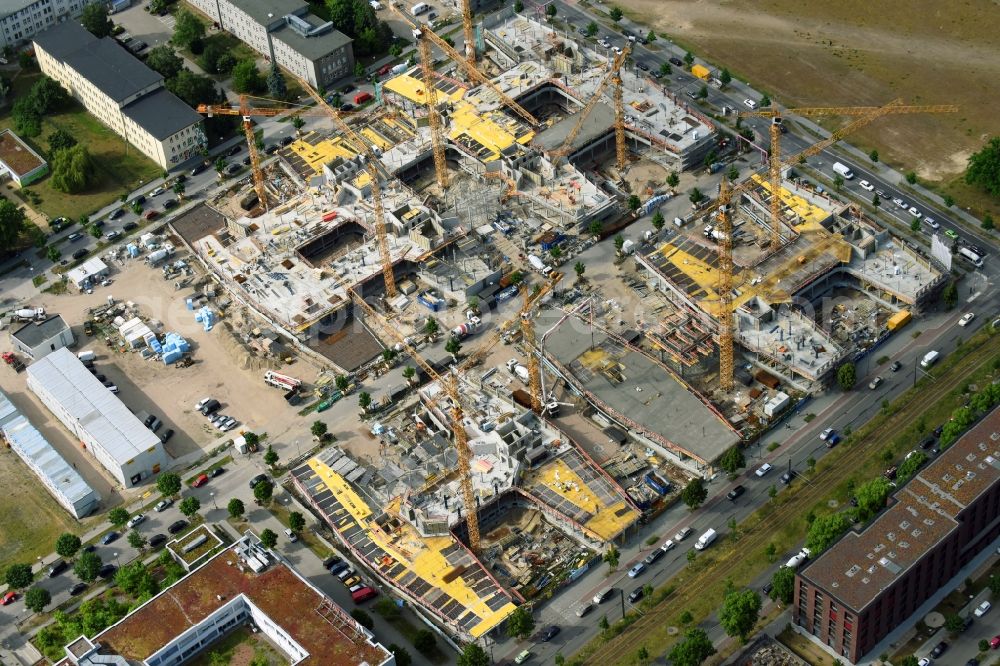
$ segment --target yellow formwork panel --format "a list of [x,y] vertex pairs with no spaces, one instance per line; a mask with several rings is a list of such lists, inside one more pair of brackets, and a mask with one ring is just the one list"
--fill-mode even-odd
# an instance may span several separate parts
[[310,144],[304,141],[297,141],[290,144],[289,148],[318,174],[322,173],[323,166],[336,158],[349,159],[358,154],[339,137],[333,137],[314,144]]
[[[407,74],[402,74],[391,79],[383,85],[384,89],[400,95],[413,102],[421,104],[426,104],[426,95],[423,81]],[[449,101],[453,102],[462,98],[466,91],[462,88],[457,88],[450,94],[436,87],[436,97],[438,102]]]
[[362,129],[361,134],[382,151],[388,150],[390,148],[394,145],[389,141],[370,128],[366,127]]
[[[373,513],[369,507],[341,476],[313,457],[308,464],[371,540],[406,569],[414,573],[435,588],[442,590],[481,620],[468,631],[472,636],[478,638],[497,626],[517,607],[510,601],[493,611],[457,573],[442,553],[454,545],[454,537],[422,537],[408,522],[400,521],[401,527],[390,537],[386,532],[370,521]],[[386,511],[398,513],[398,499]],[[397,580],[405,576],[403,571]]]
[[623,500],[610,505],[603,504],[582,478],[560,458],[540,469],[537,483],[541,484],[567,501],[593,516],[583,525],[604,540],[611,540],[639,518],[638,512],[628,506]]
[[362,189],[366,186],[371,182],[370,174],[366,171],[361,171],[354,180],[354,184],[358,189]]
[[[819,228],[822,221],[829,217],[830,212],[789,191],[784,187],[779,187],[779,196],[784,206],[793,211],[803,222],[798,228],[803,231],[813,228]],[[757,184],[770,194],[770,182],[755,173],[752,177]]]
[[454,140],[463,135],[468,136],[495,154],[490,159],[496,159],[500,154],[514,143],[527,144],[534,138],[534,132],[528,132],[518,138],[511,130],[517,127],[516,122],[499,114],[493,114],[481,115],[473,105],[463,102],[455,105],[451,118],[451,129],[449,136]]

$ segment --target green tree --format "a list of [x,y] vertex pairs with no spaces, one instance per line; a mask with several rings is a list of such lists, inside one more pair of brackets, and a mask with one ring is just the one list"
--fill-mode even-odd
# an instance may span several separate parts
[[181,513],[190,519],[199,511],[201,507],[200,502],[197,497],[189,496],[183,499],[179,505],[179,509]]
[[853,362],[846,362],[838,368],[837,375],[837,380],[838,384],[843,391],[849,391],[855,386],[857,379],[856,367]]
[[292,118],[291,123],[294,129],[298,132],[305,126],[305,120],[299,115],[297,115]]
[[93,237],[98,239],[102,237],[102,230],[98,225],[94,224],[86,228],[88,233]]
[[184,182],[179,181],[173,184],[172,190],[179,198],[183,199],[185,193],[186,187]]
[[41,134],[41,116],[34,108],[33,104],[29,98],[21,98],[14,101],[11,112],[11,116],[15,130],[18,134],[29,137],[34,137]]
[[921,222],[919,218],[913,217],[911,220],[910,226],[911,232],[915,233],[919,232],[921,227]]
[[163,495],[167,497],[174,497],[181,491],[181,478],[175,473],[167,472],[161,473],[156,482],[157,490]]
[[35,65],[34,59],[31,54],[26,51],[21,51],[18,55],[18,64],[21,69],[26,70],[31,68]]
[[622,19],[624,15],[622,10],[618,6],[613,6],[609,12],[609,16],[613,21],[617,23]]
[[921,451],[917,451],[905,458],[903,462],[899,464],[897,473],[898,479],[897,483],[902,483],[910,479],[925,464],[928,459],[927,455]]
[[588,232],[593,236],[598,236],[602,233],[603,229],[603,225],[600,221],[594,220],[588,226]]
[[602,558],[609,566],[609,570],[613,571],[618,568],[620,557],[620,553],[615,545],[611,542],[608,546],[602,557]]
[[24,601],[27,608],[37,613],[42,612],[45,607],[51,602],[51,596],[48,590],[40,587],[34,586],[25,593]]
[[879,208],[881,202],[878,194],[876,193],[877,194],[873,194],[872,201],[872,206],[876,208]]
[[719,460],[719,466],[730,475],[735,475],[739,469],[745,467],[746,463],[743,452],[739,445],[735,445],[726,451]]
[[678,619],[681,624],[685,626],[693,622],[694,618],[692,614],[689,610],[684,610],[681,614]]
[[834,176],[833,183],[834,188],[838,193],[842,190],[844,183],[843,177],[839,174]]
[[771,106],[772,102],[771,98],[765,93],[760,100],[760,107],[767,107]]
[[941,297],[947,308],[950,309],[954,308],[958,300],[958,294],[957,283],[954,281],[950,281],[942,291]]
[[52,184],[54,188],[69,194],[76,194],[87,190],[95,181],[97,177],[96,167],[86,147],[82,145],[78,145],[59,151],[52,158]]
[[305,520],[303,514],[300,512],[291,512],[289,516],[289,528],[294,532],[299,532],[303,530],[305,526]]
[[523,606],[519,606],[508,616],[507,623],[507,632],[510,637],[522,639],[528,637],[534,629],[535,623],[531,613]]
[[806,540],[806,546],[811,552],[814,557],[824,551],[840,538],[840,536],[850,528],[852,522],[846,513],[835,513],[817,517],[815,521],[810,525]]
[[335,384],[338,390],[342,392],[346,391],[350,384],[350,379],[345,375],[338,375],[335,379]]
[[436,647],[436,640],[434,634],[430,631],[426,629],[420,629],[413,637],[412,642],[416,650],[425,655],[431,653]]
[[683,60],[688,67],[691,67],[694,63],[695,59],[692,53],[688,51],[684,56]]
[[652,30],[650,30],[647,34],[646,38],[647,42],[651,44],[656,41],[657,37],[656,33]]
[[688,482],[688,483],[681,492],[681,499],[692,511],[702,505],[707,498],[708,491],[700,477],[697,477]]
[[946,207],[950,208],[954,206],[955,202],[954,198],[950,195],[946,194],[943,198],[943,202]]
[[989,651],[990,647],[990,642],[986,639],[980,639],[978,643],[978,647],[979,651],[984,653]]
[[689,195],[689,199],[692,204],[696,206],[705,198],[705,195],[696,187],[690,191]]
[[121,507],[117,507],[108,512],[108,521],[115,527],[120,529],[127,523],[130,518],[130,514],[127,509]]
[[955,634],[961,631],[964,626],[963,618],[957,614],[953,613],[946,616],[944,626],[949,633]]
[[278,461],[279,457],[276,451],[275,452],[272,445],[268,445],[268,447],[263,457],[264,463],[270,467],[273,467]]
[[792,602],[794,595],[794,589],[795,571],[788,567],[782,566],[772,575],[772,588],[770,594],[771,599],[787,605]]
[[197,63],[202,70],[209,74],[217,74],[222,73],[219,69],[219,63],[222,56],[227,54],[227,51],[219,44],[212,42],[207,45],[197,59]]
[[515,0],[514,7],[514,11],[518,13],[522,12],[524,9],[524,5],[522,1],[523,0]]
[[901,659],[900,666],[919,666],[919,662],[917,658],[913,655],[909,655]]
[[366,392],[359,393],[359,405],[361,409],[367,412],[372,403],[372,398],[370,394]]
[[577,276],[577,279],[583,279],[584,274],[586,270],[585,264],[581,261],[577,261],[574,265],[574,270]]
[[668,76],[672,74],[672,68],[670,62],[662,62],[659,69],[661,76]]
[[195,74],[187,69],[183,69],[174,77],[165,82],[166,88],[190,106],[194,107],[201,103],[206,103],[219,99],[219,94],[213,80],[208,77]]
[[546,7],[545,11],[546,15],[549,20],[553,19],[557,14],[557,9],[554,3],[549,3]]
[[80,21],[84,28],[100,39],[111,35],[114,26],[108,16],[108,7],[103,3],[89,3],[84,6]]
[[699,628],[690,628],[684,634],[683,638],[675,644],[668,654],[668,658],[673,666],[699,666],[707,659],[716,653],[711,641],[705,631]]
[[445,347],[445,351],[450,354],[454,357],[456,357],[462,347],[461,343],[457,337],[450,337],[446,343]]
[[147,567],[139,560],[121,566],[115,574],[115,583],[128,594],[135,597],[151,596],[159,592],[159,586]]
[[364,627],[370,630],[374,627],[374,621],[369,614],[362,609],[358,608],[351,611],[351,617]]
[[233,498],[228,502],[227,509],[230,517],[240,520],[245,513],[245,504],[238,498]]
[[48,141],[50,155],[58,151],[73,147],[77,142],[75,138],[64,129],[58,128],[49,136]]
[[874,163],[878,163],[879,159],[879,154],[877,150],[873,149],[869,154],[869,159]]
[[187,48],[191,49],[193,44],[204,39],[205,33],[205,25],[191,12],[182,8],[175,15],[175,20],[174,31],[171,40],[172,43],[182,48]]
[[764,552],[768,562],[770,563],[774,562],[776,556],[777,550],[776,546],[773,542],[769,542]]
[[708,98],[708,89],[707,85],[702,85],[699,90],[697,94],[698,98],[703,100]]
[[16,563],[10,565],[5,572],[4,579],[8,587],[14,589],[22,589],[28,587],[33,581],[33,576],[31,566],[27,564]]
[[70,533],[63,533],[56,539],[55,549],[56,553],[63,557],[70,558],[74,557],[81,547],[81,540],[77,535]]
[[234,91],[246,94],[253,94],[261,92],[265,89],[265,83],[253,59],[246,59],[237,63],[233,69],[232,74],[232,86]]
[[648,649],[644,646],[640,646],[640,648],[636,652],[636,657],[637,661],[641,664],[645,664],[649,657]]
[[128,544],[137,550],[141,550],[145,548],[147,544],[147,540],[145,536],[137,530],[133,528],[128,535]]
[[915,172],[911,171],[905,174],[905,178],[908,183],[912,185],[917,183],[917,176]]
[[988,231],[994,229],[995,225],[994,221],[992,217],[989,213],[986,213],[983,218],[981,224],[981,228]]
[[660,231],[663,227],[665,223],[664,217],[661,211],[657,210],[654,214],[652,218],[652,225],[656,231]]
[[593,37],[598,34],[599,30],[599,25],[594,21],[590,21],[586,27],[587,37]]
[[310,431],[313,436],[321,440],[328,432],[328,427],[326,423],[322,421],[318,420],[313,422],[312,426],[310,427]]
[[260,534],[260,540],[263,546],[269,549],[271,549],[275,547],[277,543],[277,534],[268,528],[265,528]]
[[402,370],[402,376],[409,381],[412,381],[416,374],[415,368],[408,366]]
[[424,327],[424,331],[426,335],[432,337],[437,334],[440,328],[438,323],[436,319],[432,317],[429,317],[426,322]]
[[16,246],[20,236],[26,225],[26,216],[24,210],[9,200],[3,198],[0,202],[0,251],[6,251],[13,250]]
[[1000,197],[1000,137],[992,137],[983,149],[970,156],[965,173],[965,180],[967,184],[979,186],[996,197]]
[[360,62],[355,62],[354,74],[356,78],[363,78],[365,75],[365,70],[364,65]]
[[269,480],[264,480],[259,482],[255,485],[253,490],[255,501],[258,505],[266,505],[272,499],[274,488],[273,482]]
[[739,176],[739,168],[734,164],[730,166],[727,172],[727,176],[730,181],[736,181]]
[[403,648],[395,644],[389,644],[388,649],[395,657],[396,666],[411,666],[412,662],[412,657],[405,648]]
[[723,87],[727,86],[732,80],[732,76],[727,68],[723,68],[720,74],[719,79]]
[[477,643],[469,643],[464,646],[462,651],[457,660],[458,666],[489,666],[490,662],[489,655]]
[[723,605],[718,614],[719,621],[729,636],[738,637],[741,643],[745,643],[747,637],[753,629],[758,619],[762,603],[759,595],[755,590],[745,589],[741,591],[733,590],[726,595]]
[[857,487],[855,493],[858,504],[857,511],[859,520],[866,520],[873,516],[883,509],[892,488],[888,480],[880,476]]
[[639,209],[641,205],[641,201],[638,195],[632,194],[627,198],[627,205],[630,210],[634,213]]
[[777,492],[777,488],[773,483],[768,489],[768,494],[769,498],[773,500],[776,496],[778,491]]
[[46,251],[46,256],[51,262],[55,263],[59,261],[61,257],[61,253],[58,248],[54,246],[49,246]]
[[598,625],[602,632],[606,632],[610,626],[608,621],[607,616],[602,616],[598,623]]
[[283,75],[277,65],[272,63],[270,71],[266,81],[268,93],[273,99],[283,100],[287,95],[287,85]]
[[94,552],[89,552],[85,551],[79,556],[74,565],[74,573],[82,582],[91,583],[96,579],[99,570],[103,564],[101,558]]
[[174,51],[168,44],[163,44],[152,48],[145,58],[146,65],[155,71],[159,73],[166,79],[174,78],[184,67],[184,62]]
[[613,240],[616,250],[620,253],[624,247],[625,239],[623,235],[619,233],[620,234],[616,234]]

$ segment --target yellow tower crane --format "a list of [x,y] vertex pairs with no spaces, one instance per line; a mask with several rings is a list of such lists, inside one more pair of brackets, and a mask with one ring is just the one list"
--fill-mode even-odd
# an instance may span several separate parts
[[462,0],[463,29],[463,33],[465,44],[466,57],[467,61],[470,65],[475,66],[476,62],[475,35],[474,36],[473,15],[471,5],[471,0]]
[[387,233],[380,181],[379,158],[361,136],[356,133],[310,84],[303,79],[295,77],[306,92],[316,101],[318,108],[322,109],[333,120],[335,125],[357,148],[365,153],[365,168],[369,175],[375,218],[375,229],[385,285],[386,298],[395,298],[397,291]]
[[625,120],[623,96],[622,83],[620,71],[616,69],[612,80],[615,116],[616,165],[620,174],[625,168],[627,159],[627,150],[625,132]]
[[741,117],[753,116],[769,117],[773,120],[769,128],[770,142],[769,164],[771,235],[771,246],[777,248],[781,242],[781,208],[779,195],[782,169],[780,143],[783,115],[790,114],[808,117],[828,115],[853,116],[866,116],[878,112],[879,116],[893,114],[938,113],[953,113],[958,111],[958,105],[904,105],[897,99],[890,103],[893,108],[889,111],[884,111],[886,107],[859,106],[855,107],[803,107],[780,110],[773,105],[766,109],[739,112]]
[[[821,152],[844,137],[903,106],[900,100],[895,100],[881,107],[863,107],[867,112],[849,124],[835,131],[828,137],[808,147],[777,165],[777,174],[784,168],[797,164],[801,160]],[[720,387],[734,387],[734,335],[722,335],[725,329],[732,331],[734,326],[731,299],[732,289],[728,288],[719,296],[720,304]],[[727,207],[723,215],[724,221],[730,214],[728,207],[731,203],[738,206],[740,195],[755,186],[755,180],[751,177],[729,190],[724,201],[720,191],[720,197],[712,204],[701,211],[701,215],[708,215],[723,206]],[[720,285],[732,285],[734,280],[731,253],[731,223],[729,230],[720,230],[726,237],[723,241],[729,239],[729,244],[723,242],[719,244],[719,270],[728,274],[719,278]],[[772,198],[776,198],[780,183],[771,182]],[[776,227],[779,219],[772,216],[772,227]],[[773,167],[769,164],[769,172],[774,173]],[[949,105],[941,110],[951,110]]]
[[[584,107],[578,112],[576,122],[559,147],[549,153],[553,156],[553,165],[557,167],[562,157],[572,151],[572,145],[597,103],[601,101],[601,97],[608,84],[617,80],[617,85],[620,90],[621,79],[619,75],[620,69],[631,52],[631,46],[627,45],[609,64],[609,71],[601,80]],[[616,147],[617,145],[619,124],[624,131],[624,107],[616,103]],[[621,145],[624,149],[624,133],[622,130],[622,138]],[[621,97],[616,93],[615,99],[617,100]]]
[[719,341],[720,357],[719,366],[720,388],[727,393],[734,387],[734,344],[735,324],[732,309],[734,272],[732,256],[732,244],[731,203],[730,188],[727,179],[723,176],[719,186],[718,206],[720,219],[719,229],[722,236],[719,240],[718,262],[719,326]]
[[[494,93],[501,102],[520,116],[533,128],[539,127],[540,123],[534,116],[510,97],[486,75],[479,71],[476,66],[461,55],[442,38],[429,29],[423,29],[423,35],[432,42],[465,71],[469,79],[486,86]],[[389,5],[403,22],[413,30],[421,29],[421,26],[416,23],[399,7],[394,4]]]
[[434,81],[433,65],[430,42],[425,36],[431,29],[422,27],[413,30],[414,37],[417,42],[420,54],[422,74],[425,92],[425,99],[428,110],[428,119],[432,137],[432,150],[436,177],[439,187],[443,190],[448,187],[449,178],[447,170],[445,150],[441,127],[441,121],[437,106],[437,96]]

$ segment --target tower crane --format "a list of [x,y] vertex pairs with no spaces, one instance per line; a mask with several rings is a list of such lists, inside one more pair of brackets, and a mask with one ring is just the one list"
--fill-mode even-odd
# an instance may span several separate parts
[[472,16],[471,0],[462,0],[463,28],[463,34],[465,43],[466,59],[470,65],[475,66],[476,60],[475,37]]
[[[472,353],[455,371],[444,378],[409,344],[400,332],[381,317],[354,289],[350,289],[352,299],[368,316],[368,320],[385,335],[395,340],[412,359],[444,390],[450,401],[449,409],[458,457],[460,481],[465,509],[465,518],[469,536],[469,546],[472,551],[478,553],[480,548],[480,535],[471,470],[471,452],[463,421],[462,398],[458,383],[460,374],[477,364],[488,355],[507,331],[515,325],[517,318],[500,324],[491,336]],[[557,284],[563,274],[557,272],[550,281],[531,294],[518,314],[518,319]],[[437,409],[441,409],[434,399],[428,395],[428,401]]]
[[625,121],[622,82],[620,72],[617,68],[612,78],[615,116],[616,165],[620,174],[625,168],[627,157],[627,152],[625,132]]
[[[720,329],[719,337],[720,353],[720,387],[733,387],[734,383],[734,334],[734,323],[732,317],[732,302],[733,266],[731,254],[731,230],[729,205],[734,201],[738,205],[740,195],[755,186],[752,177],[730,189],[726,186],[726,196],[722,197],[722,189],[720,185],[720,197],[713,203],[701,211],[700,215],[708,215],[718,209],[725,207],[722,214],[724,227],[720,232],[725,236],[719,246],[719,271],[727,274],[719,276],[720,290],[729,285],[728,289],[720,292]],[[865,107],[866,113],[850,115],[861,115],[857,119],[835,131],[828,137],[808,147],[777,164],[777,174],[786,167],[795,165],[801,160],[821,152],[844,137],[903,106],[898,99],[880,107]],[[777,189],[772,181],[772,202],[777,196]],[[778,227],[778,218],[772,216],[772,228]],[[769,173],[774,173],[773,167],[769,164]]]
[[384,208],[381,193],[379,159],[369,145],[340,116],[308,82],[296,76],[303,89],[316,101],[318,108],[322,109],[333,120],[336,127],[341,132],[365,154],[364,164],[370,178],[371,191],[375,217],[375,230],[382,268],[386,297],[391,299],[397,295],[396,285],[386,227]]
[[[425,36],[431,29],[421,27],[413,30],[413,34],[419,48],[422,74],[428,111],[428,118],[432,139],[432,150],[436,177],[439,187],[444,191],[448,186],[448,177],[444,144],[441,131],[441,121],[437,106],[437,93],[434,83],[430,42]],[[468,8],[468,0],[464,0],[464,5]]]
[[792,114],[807,117],[827,115],[856,116],[867,116],[874,113],[881,115],[894,114],[937,113],[953,113],[958,111],[958,105],[903,105],[899,99],[893,101],[892,110],[883,112],[885,107],[860,106],[854,107],[803,107],[787,109],[783,112],[773,105],[769,108],[752,111],[739,112],[740,117],[758,116],[771,118],[772,122],[769,129],[770,141],[769,166],[771,234],[772,247],[777,248],[781,242],[781,227],[780,220],[781,208],[779,195],[782,169],[780,144],[782,131],[782,119],[785,114]]
[[476,66],[460,54],[443,39],[430,29],[417,24],[398,7],[394,4],[389,4],[392,9],[411,30],[421,29],[424,36],[431,41],[466,72],[468,77],[478,83],[486,86],[495,94],[501,102],[520,116],[533,128],[539,127],[540,123],[534,116],[506,94],[487,76],[478,70]]
[[[601,99],[602,94],[609,83],[615,82],[616,86],[620,89],[621,83],[619,72],[625,61],[632,51],[627,43],[622,52],[618,54],[610,64],[608,73],[601,80],[586,104],[577,115],[577,121],[558,148],[549,153],[554,155],[553,166],[557,166],[561,160],[561,157],[569,152],[574,141],[584,125],[586,120],[596,105]],[[618,133],[619,125],[622,129],[622,136],[621,145],[624,149],[624,106],[617,104],[621,94],[615,92],[615,112],[616,148],[618,143]]]

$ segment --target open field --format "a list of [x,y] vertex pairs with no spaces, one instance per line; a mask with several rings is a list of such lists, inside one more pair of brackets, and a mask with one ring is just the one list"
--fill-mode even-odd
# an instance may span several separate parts
[[13,451],[4,446],[0,451],[0,477],[6,480],[0,506],[0,521],[3,537],[0,541],[0,572],[15,562],[34,564],[37,557],[49,554],[53,548],[57,537],[64,532],[82,533],[84,524],[78,522],[56,502],[40,483],[34,482],[34,475]]
[[644,23],[656,16],[651,27],[720,67],[727,66],[735,77],[771,95],[787,106],[840,106],[881,104],[898,97],[914,104],[956,103],[962,109],[956,114],[899,116],[884,118],[849,138],[851,142],[867,151],[876,147],[882,159],[905,171],[915,171],[921,179],[940,184],[942,192],[950,192],[961,204],[1000,212],[1000,202],[986,198],[981,192],[951,185],[971,153],[979,149],[987,137],[998,132],[993,101],[1000,69],[1000,54],[995,37],[1000,26],[1000,5],[989,0],[972,0],[962,3],[940,3],[924,0],[907,2],[850,0],[802,3],[789,0],[728,0],[721,2],[678,0],[622,0],[618,3],[633,18]]
[[806,484],[800,482],[779,493],[773,501],[755,512],[710,550],[699,554],[694,562],[654,593],[653,601],[640,616],[630,613],[627,622],[614,623],[604,638],[598,637],[582,649],[570,663],[630,664],[637,643],[644,645],[651,654],[661,654],[677,640],[680,614],[687,609],[698,622],[708,617],[717,609],[729,582],[738,587],[749,585],[769,564],[764,550],[773,542],[779,556],[800,544],[806,532],[806,514],[811,511],[818,516],[831,512],[848,499],[854,485],[878,476],[885,463],[880,454],[889,449],[897,459],[912,446],[921,420],[929,428],[946,420],[954,409],[966,402],[960,388],[968,383],[981,385],[997,375],[995,368],[1000,359],[996,345],[997,335],[981,332],[933,372],[934,380],[922,380],[918,386],[897,399],[887,414],[881,413],[851,436],[845,444],[822,458]]

